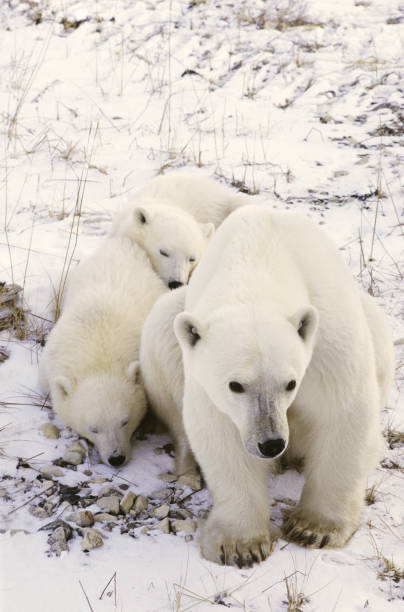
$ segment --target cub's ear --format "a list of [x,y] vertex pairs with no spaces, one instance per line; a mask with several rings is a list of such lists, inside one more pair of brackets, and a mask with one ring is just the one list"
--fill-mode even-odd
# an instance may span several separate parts
[[147,208],[138,206],[139,207],[134,208],[133,213],[133,217],[136,223],[137,223],[141,225],[145,225],[151,222],[152,218],[152,215],[150,211],[149,211],[145,209]]
[[70,379],[68,377],[60,375],[55,378],[55,383],[57,387],[61,393],[63,397],[67,397],[71,392],[72,388],[72,383]]
[[215,227],[213,223],[207,223],[201,224],[203,223],[200,224],[204,237],[209,241],[213,236],[215,231]]
[[317,310],[312,306],[308,306],[300,309],[291,317],[290,321],[296,328],[299,335],[303,340],[305,342],[313,342],[319,323],[319,316]]
[[174,324],[174,331],[179,342],[182,345],[193,347],[201,340],[202,334],[202,324],[196,317],[186,312],[182,312],[175,317]]
[[141,380],[141,376],[140,365],[139,359],[130,363],[127,369],[127,374],[130,379],[134,381],[135,384],[139,384]]

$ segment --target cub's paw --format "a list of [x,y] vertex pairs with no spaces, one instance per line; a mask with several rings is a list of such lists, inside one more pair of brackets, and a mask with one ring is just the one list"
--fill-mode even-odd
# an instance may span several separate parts
[[312,515],[301,510],[296,510],[285,520],[282,530],[285,538],[290,541],[305,547],[318,548],[336,548],[343,547],[357,528],[347,523],[338,523],[321,519],[316,520]]
[[258,563],[266,559],[272,551],[273,541],[269,532],[264,533],[247,539],[240,537],[241,534],[232,534],[226,526],[222,529],[209,524],[209,520],[205,525],[201,526],[201,535],[200,542],[202,555],[209,560],[224,565],[230,565],[240,567],[251,567],[254,563]]

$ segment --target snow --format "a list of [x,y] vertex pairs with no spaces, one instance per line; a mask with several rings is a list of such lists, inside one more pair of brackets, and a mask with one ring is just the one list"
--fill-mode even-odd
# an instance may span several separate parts
[[[386,560],[403,573],[403,463],[399,444],[386,444],[383,463],[368,480],[376,502],[363,508],[360,529],[343,550],[306,550],[279,539],[269,560],[251,569],[224,568],[201,559],[196,539],[137,529],[133,535],[102,531],[105,545],[88,553],[82,552],[77,534],[61,556],[48,556],[47,532],[37,530],[64,511],[59,507],[52,518],[41,520],[30,515],[28,501],[40,491],[32,484],[42,467],[60,457],[75,437],[42,402],[37,376],[41,344],[51,325],[54,294],[69,267],[93,251],[127,195],[164,169],[194,166],[224,182],[241,184],[272,206],[301,209],[331,234],[359,283],[371,291],[389,316],[397,351],[397,378],[381,422],[384,432],[403,429],[403,312],[402,308],[403,220],[403,40],[404,4],[398,0],[217,1],[143,0],[53,0],[22,1],[8,0],[0,6],[0,76],[1,142],[0,211],[3,224],[0,241],[0,280],[22,285],[30,333],[22,340],[9,330],[0,333],[0,347],[7,346],[11,357],[0,364],[1,442],[0,467],[7,496],[0,499],[1,527],[0,609],[9,612],[53,610],[83,612],[237,609],[252,611],[277,610],[392,612],[401,608],[404,595],[402,577],[386,570]],[[99,463],[93,452],[76,471],[65,469],[60,483],[73,486],[89,479],[106,478],[118,485],[127,483],[136,494],[149,495],[166,485],[156,477],[172,468],[172,457],[154,452],[169,442],[167,435],[152,433],[134,441],[132,459],[119,473]],[[282,510],[299,497],[303,477],[291,470],[270,482],[273,528],[281,526]],[[210,497],[205,489],[193,495],[189,507],[196,512],[209,509]],[[50,420],[63,429],[59,440],[45,439],[38,428]],[[287,589],[296,606],[287,608]]]

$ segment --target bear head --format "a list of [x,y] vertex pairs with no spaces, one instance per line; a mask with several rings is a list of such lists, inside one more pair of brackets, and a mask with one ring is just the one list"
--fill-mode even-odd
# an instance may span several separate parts
[[191,274],[203,255],[214,232],[214,225],[210,223],[201,224],[190,214],[176,207],[163,204],[148,203],[143,206],[137,206],[132,210],[130,224],[125,233],[135,242],[145,250],[155,271],[171,289],[187,284]]
[[216,408],[229,417],[239,431],[243,443],[248,453],[261,458],[276,458],[286,449],[289,439],[287,411],[294,400],[311,359],[318,323],[318,312],[310,305],[300,308],[290,317],[283,316],[275,309],[238,305],[218,309],[207,319],[203,321],[184,311],[175,318],[174,329],[183,351],[185,379],[190,375],[195,383],[200,385]]
[[145,392],[141,381],[139,361],[134,361],[126,369],[125,376],[103,372],[94,374],[77,381],[64,375],[60,375],[55,378],[54,401],[65,404],[60,412],[67,416],[66,423],[95,445],[103,462],[114,467],[119,467],[126,463],[130,455],[130,437],[139,424],[146,412],[147,404]]

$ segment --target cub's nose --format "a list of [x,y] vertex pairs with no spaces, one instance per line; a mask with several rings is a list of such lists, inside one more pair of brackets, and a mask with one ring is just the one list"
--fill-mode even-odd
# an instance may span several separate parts
[[273,458],[277,456],[284,450],[286,445],[284,440],[281,438],[276,439],[269,439],[262,443],[258,443],[259,450],[262,455],[269,458]]
[[169,281],[168,286],[170,289],[174,289],[182,286],[183,284],[182,282],[178,281]]
[[125,461],[126,457],[122,455],[111,455],[108,459],[109,464],[115,467],[121,466]]

